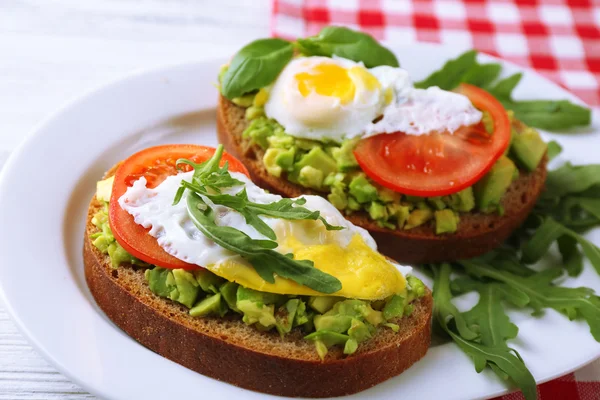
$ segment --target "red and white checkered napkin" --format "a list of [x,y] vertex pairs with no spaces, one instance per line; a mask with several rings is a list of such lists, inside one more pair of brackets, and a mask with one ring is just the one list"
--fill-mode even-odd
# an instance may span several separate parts
[[417,41],[435,42],[475,49],[534,69],[570,90],[593,107],[600,107],[600,0],[414,0],[273,0],[272,32],[274,36],[293,38],[316,34],[324,25],[344,25],[365,31],[380,40],[385,39],[402,43]]
[[[593,107],[600,107],[600,0],[413,0],[273,0],[272,35],[293,39],[316,34],[325,25],[344,25],[371,33],[376,39],[402,42],[421,41],[436,42],[476,49],[536,70],[567,88]],[[574,373],[538,386],[539,399],[600,400],[600,360]],[[520,400],[524,397],[518,392],[500,398],[504,400]]]

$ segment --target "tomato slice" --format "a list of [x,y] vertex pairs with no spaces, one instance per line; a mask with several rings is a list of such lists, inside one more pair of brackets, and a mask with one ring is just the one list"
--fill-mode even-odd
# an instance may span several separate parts
[[461,84],[456,91],[468,97],[476,108],[489,113],[494,122],[494,132],[490,135],[485,129],[482,123],[470,126],[464,126],[452,134],[448,133],[432,133],[424,135],[408,135],[401,132],[377,135],[360,141],[355,150],[354,154],[361,168],[373,180],[385,187],[404,194],[424,197],[448,195],[457,192],[470,186],[482,178],[504,152],[510,142],[511,132],[510,122],[504,107],[494,97],[484,90],[468,84]]
[[[131,156],[120,165],[116,172],[109,207],[109,221],[113,234],[120,245],[132,255],[144,261],[161,267],[173,269],[181,268],[190,270],[200,268],[196,265],[187,263],[169,254],[159,246],[157,240],[148,233],[149,230],[135,223],[133,217],[119,206],[118,200],[133,183],[143,176],[147,179],[147,187],[153,188],[157,186],[168,176],[177,174],[176,161],[181,158],[189,159],[197,163],[210,159],[215,152],[215,148],[205,146],[176,144],[152,147],[141,151]],[[230,171],[243,173],[249,175],[247,170],[242,163],[227,153],[223,153],[221,165],[228,161]],[[184,171],[192,169],[187,165],[179,165]]]

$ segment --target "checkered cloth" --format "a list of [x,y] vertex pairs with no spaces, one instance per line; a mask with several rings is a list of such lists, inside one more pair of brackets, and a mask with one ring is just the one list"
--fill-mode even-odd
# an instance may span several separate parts
[[325,25],[344,25],[368,32],[376,38],[401,43],[417,41],[435,42],[476,49],[526,67],[530,67],[565,87],[595,108],[600,106],[600,0],[414,0],[273,0],[272,34],[276,36],[294,38],[316,34]]
[[[370,33],[377,39],[403,43],[418,41],[435,42],[475,49],[534,69],[573,92],[593,107],[600,107],[600,0],[452,0],[273,0],[272,35],[291,39],[317,34],[325,25],[344,25]],[[600,400],[600,360],[578,371],[538,386],[539,399]],[[498,398],[504,400],[522,400],[521,392]]]

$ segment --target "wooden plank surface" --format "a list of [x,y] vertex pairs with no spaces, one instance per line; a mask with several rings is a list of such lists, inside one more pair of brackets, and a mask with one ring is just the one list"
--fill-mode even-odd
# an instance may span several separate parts
[[[136,70],[218,56],[226,56],[251,39],[269,35],[269,0],[55,0],[0,0],[0,166],[8,153],[13,150],[38,123],[65,103],[87,91]],[[42,399],[79,400],[96,398],[65,377],[36,353],[18,331],[0,303],[0,400],[25,400]]]

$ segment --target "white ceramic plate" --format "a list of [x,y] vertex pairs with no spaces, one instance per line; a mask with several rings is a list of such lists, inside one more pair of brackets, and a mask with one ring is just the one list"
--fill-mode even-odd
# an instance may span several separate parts
[[[6,305],[18,326],[40,352],[63,373],[94,394],[107,399],[147,399],[186,398],[192,393],[208,398],[258,398],[266,396],[208,378],[180,366],[144,348],[113,325],[98,308],[88,290],[83,276],[82,249],[85,214],[97,180],[117,161],[148,146],[165,143],[194,143],[215,145],[215,106],[217,91],[213,85],[221,60],[172,67],[128,77],[84,96],[61,110],[36,129],[13,155],[3,169],[0,182],[0,289]],[[432,347],[425,357],[402,375],[352,397],[363,399],[404,398],[433,399],[464,399],[489,397],[505,393],[508,388],[488,371],[477,375],[471,361],[452,343]],[[520,328],[519,338],[512,343],[525,359],[536,380],[543,381],[559,376],[582,366],[600,356],[600,344],[594,341],[585,322],[571,322],[556,312],[548,311],[542,319],[517,311],[511,316]],[[397,49],[399,58],[416,80],[441,66],[447,58],[457,55],[459,51],[432,45],[420,45]],[[579,163],[600,162],[596,147],[589,144],[598,139],[598,119],[595,115],[594,126],[578,134],[551,136],[564,145],[563,158]],[[532,72],[525,72],[525,76],[516,93],[518,98],[574,98],[567,92]],[[584,274],[565,284],[590,286],[600,292],[600,279],[588,264]],[[505,73],[512,73],[518,69],[506,64]],[[600,235],[596,231],[593,240],[600,244]]]

